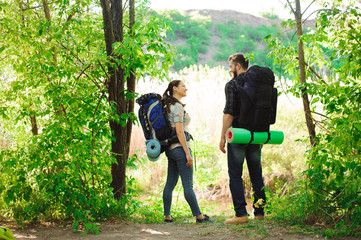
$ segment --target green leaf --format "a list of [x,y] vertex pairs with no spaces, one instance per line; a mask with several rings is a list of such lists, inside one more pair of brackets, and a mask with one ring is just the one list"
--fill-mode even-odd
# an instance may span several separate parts
[[79,224],[78,220],[75,220],[73,224],[72,228],[76,230],[78,229]]

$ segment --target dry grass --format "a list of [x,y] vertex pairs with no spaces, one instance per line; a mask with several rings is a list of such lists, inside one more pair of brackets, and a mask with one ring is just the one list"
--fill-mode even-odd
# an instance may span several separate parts
[[[180,79],[184,81],[188,90],[188,96],[183,100],[192,119],[190,130],[195,139],[192,148],[196,155],[197,167],[195,174],[195,187],[198,196],[208,199],[213,199],[230,196],[228,185],[228,179],[226,155],[220,152],[218,148],[222,121],[222,117],[225,100],[224,85],[230,78],[228,72],[222,67],[192,66],[177,73],[170,73],[170,79]],[[279,97],[277,122],[270,129],[284,131],[285,141],[280,145],[264,145],[262,155],[262,161],[265,184],[272,190],[286,186],[288,181],[294,180],[299,172],[303,171],[305,167],[305,160],[303,156],[306,144],[295,140],[306,137],[306,132],[301,102],[299,99],[289,99],[285,94]],[[166,179],[167,162],[163,153],[161,159],[154,163],[145,159],[139,163],[138,169],[129,172],[136,180],[138,190],[149,192],[159,193]],[[137,88],[138,92],[142,94],[150,92],[156,92],[162,94],[168,85],[168,81],[160,82],[156,80],[147,79],[139,81]],[[139,126],[135,126],[132,137],[131,150],[138,153],[138,157],[146,158],[144,138],[142,131]],[[246,193],[249,198],[251,187],[247,169],[245,164],[244,178],[246,187]]]

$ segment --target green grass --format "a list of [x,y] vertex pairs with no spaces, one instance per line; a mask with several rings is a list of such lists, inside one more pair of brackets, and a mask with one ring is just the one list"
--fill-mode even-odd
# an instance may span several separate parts
[[[262,158],[263,173],[268,196],[267,215],[267,220],[265,224],[251,221],[247,226],[228,227],[229,231],[241,232],[252,238],[274,234],[266,224],[273,223],[288,229],[285,233],[309,235],[315,234],[327,237],[347,236],[347,227],[336,229],[329,226],[308,227],[303,219],[306,214],[309,200],[307,194],[299,194],[301,185],[297,183],[302,177],[302,173],[306,168],[306,161],[304,154],[307,148],[307,134],[301,100],[289,96],[281,95],[279,99],[276,125],[271,126],[271,130],[282,130],[286,138],[281,145],[263,145]],[[218,147],[224,103],[224,85],[230,78],[226,69],[220,67],[198,66],[191,66],[177,73],[171,73],[169,79],[183,79],[188,89],[188,96],[183,100],[186,104],[186,111],[190,113],[191,119],[191,132],[195,139],[192,143],[192,149],[196,157],[196,165],[197,169],[194,173],[194,188],[201,208],[203,212],[215,218],[220,226],[225,226],[223,221],[234,214],[228,183],[228,173],[226,155],[220,152]],[[133,148],[138,149],[138,155],[144,157],[142,161],[138,162],[138,169],[128,171],[136,180],[136,188],[143,197],[150,196],[157,196],[157,204],[148,206],[153,214],[154,221],[162,221],[162,192],[166,179],[167,160],[163,154],[158,162],[150,162],[144,156],[144,139],[139,128],[138,132],[134,139]],[[173,213],[179,224],[189,224],[195,221],[183,196],[183,189],[179,181],[173,196]],[[156,92],[162,93],[168,82],[161,82],[150,79],[146,79],[138,85],[139,93]],[[244,164],[245,194],[251,208],[252,189],[246,164]],[[248,210],[252,219],[251,209]],[[208,235],[207,231],[201,234]],[[298,206],[294,206],[297,201]]]
[[[188,90],[188,96],[183,100],[187,104],[185,110],[191,114],[191,132],[195,139],[192,143],[192,149],[195,156],[196,171],[194,171],[194,188],[203,212],[226,218],[233,214],[228,183],[228,172],[226,155],[221,152],[218,147],[221,128],[224,103],[224,85],[230,78],[226,69],[220,67],[192,66],[177,73],[170,73],[170,79],[180,79],[184,81]],[[305,159],[303,155],[306,148],[305,142],[295,140],[304,138],[306,134],[303,111],[299,99],[292,99],[292,103],[284,96],[280,96],[276,124],[270,128],[274,130],[283,130],[285,137],[284,143],[280,145],[264,145],[262,153],[262,164],[265,183],[268,190],[274,193],[286,194],[289,185],[297,180],[298,174],[305,169]],[[146,221],[162,221],[162,192],[166,179],[167,161],[164,153],[157,162],[150,162],[146,157],[144,139],[142,131],[139,127],[135,126],[132,138],[131,148],[142,159],[137,162],[137,169],[129,169],[128,174],[135,178],[134,188],[141,194],[141,198],[149,198],[148,205],[138,214],[145,215],[144,211],[153,212],[154,216],[146,218]],[[183,189],[179,180],[173,195],[173,214],[179,216],[189,216],[190,210],[183,196]],[[168,83],[156,80],[146,79],[138,83],[138,89],[139,93],[156,92],[162,94]],[[247,199],[251,200],[251,186],[247,167],[244,163],[245,192]],[[229,204],[225,206],[216,200],[223,201],[227,200]]]
[[[184,81],[188,90],[188,96],[183,100],[187,104],[185,110],[191,114],[191,132],[195,139],[192,143],[193,154],[196,158],[196,170],[194,174],[194,180],[195,188],[198,193],[208,194],[207,197],[220,197],[229,195],[228,182],[228,173],[226,155],[220,152],[218,147],[221,128],[224,103],[224,85],[230,78],[226,70],[220,67],[212,68],[205,66],[192,66],[177,73],[170,74],[170,79],[180,79]],[[280,96],[279,101],[276,125],[271,126],[271,130],[283,130],[285,137],[283,144],[279,145],[264,145],[262,153],[262,164],[266,186],[273,191],[283,186],[286,182],[293,181],[297,178],[297,174],[305,170],[305,159],[303,155],[307,144],[296,140],[306,137],[303,111],[300,104],[294,105],[299,99],[292,99],[292,105],[286,97]],[[136,125],[131,146],[138,151],[138,155],[143,158],[138,164],[138,170],[130,170],[129,174],[135,177],[137,189],[141,192],[151,192],[161,190],[166,179],[167,161],[163,153],[159,161],[155,162],[148,161],[144,152],[144,138],[141,130]],[[155,80],[148,79],[138,84],[138,90],[143,93],[154,91],[162,94],[168,83]],[[247,191],[250,191],[249,178],[245,163],[245,179]],[[216,192],[211,193],[211,188],[218,188]]]

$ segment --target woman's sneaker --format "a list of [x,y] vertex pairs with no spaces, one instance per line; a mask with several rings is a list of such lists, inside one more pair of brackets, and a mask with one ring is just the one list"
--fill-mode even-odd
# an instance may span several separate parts
[[209,216],[205,215],[204,214],[204,219],[196,219],[196,223],[212,222],[216,221],[214,219],[210,219]]
[[173,222],[174,218],[172,216],[171,219],[169,219],[165,218],[164,223],[173,223],[174,221]]
[[254,216],[254,219],[257,220],[264,220],[264,215],[260,215],[258,216]]

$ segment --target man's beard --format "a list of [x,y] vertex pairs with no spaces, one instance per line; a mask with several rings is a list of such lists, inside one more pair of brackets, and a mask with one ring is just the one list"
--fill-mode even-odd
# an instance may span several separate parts
[[232,79],[236,78],[237,76],[237,72],[235,71],[230,71],[231,75],[232,75]]

